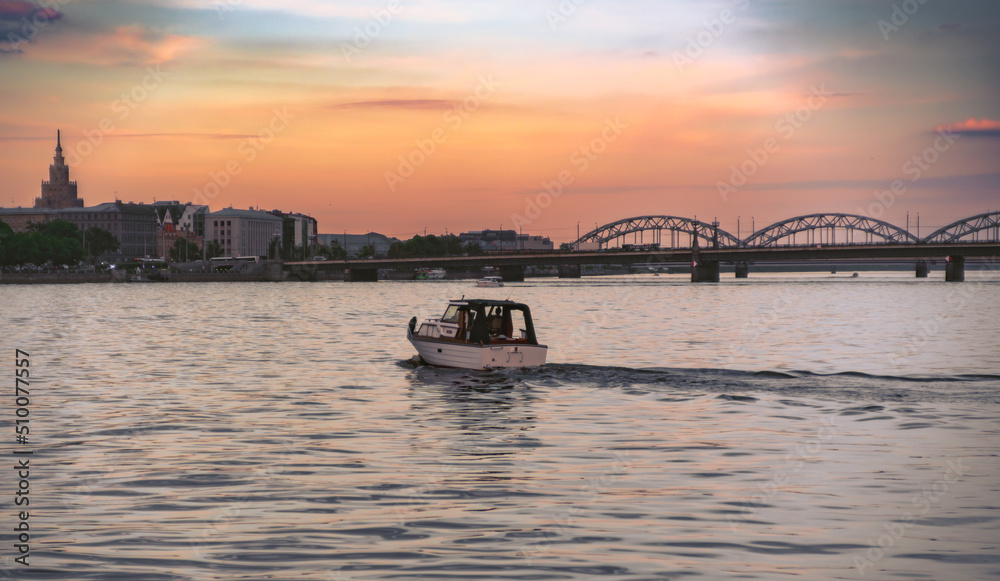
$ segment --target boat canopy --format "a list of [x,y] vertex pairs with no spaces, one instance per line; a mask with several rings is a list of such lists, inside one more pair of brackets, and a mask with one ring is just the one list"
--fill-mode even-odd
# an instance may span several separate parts
[[[450,301],[449,308],[441,320],[448,320],[450,313],[458,314],[464,311],[470,313],[471,323],[469,341],[473,343],[490,344],[491,330],[495,336],[497,329],[502,334],[509,337],[514,334],[512,312],[521,311],[523,318],[526,343],[538,345],[529,307],[525,304],[502,300],[470,299]],[[453,310],[457,306],[457,312]]]

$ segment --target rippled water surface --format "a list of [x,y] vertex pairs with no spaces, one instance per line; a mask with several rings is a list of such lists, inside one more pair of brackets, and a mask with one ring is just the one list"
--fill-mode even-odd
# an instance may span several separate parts
[[[31,353],[31,568],[22,567],[6,531],[1,572],[17,578],[82,580],[615,579],[987,579],[1000,577],[1000,275],[969,272],[968,283],[951,284],[885,272],[846,276],[755,275],[749,280],[695,286],[674,275],[532,280],[499,289],[475,289],[470,281],[442,282],[2,286],[4,347]],[[470,372],[420,366],[404,336],[408,318],[438,316],[447,299],[464,295],[521,300],[530,304],[551,362],[540,369]],[[14,528],[13,479],[5,477],[3,531]],[[14,425],[13,401],[0,424]]]

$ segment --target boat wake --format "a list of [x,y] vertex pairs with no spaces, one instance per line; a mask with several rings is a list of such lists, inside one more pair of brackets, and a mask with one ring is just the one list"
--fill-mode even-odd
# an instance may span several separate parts
[[883,402],[939,402],[1000,403],[1000,375],[980,374],[929,376],[907,376],[877,375],[852,371],[825,374],[802,370],[788,371],[747,371],[727,369],[659,368],[636,368],[571,364],[548,364],[535,368],[475,371],[441,368],[428,365],[416,357],[398,362],[399,367],[412,371],[410,380],[423,385],[456,385],[541,388],[598,388],[653,392],[678,392],[728,395],[732,397],[766,394]]

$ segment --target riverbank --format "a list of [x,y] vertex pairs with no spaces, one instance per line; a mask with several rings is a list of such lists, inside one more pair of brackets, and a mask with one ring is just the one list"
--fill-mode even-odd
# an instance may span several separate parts
[[[54,273],[0,273],[0,284],[75,284],[123,282],[130,282],[114,276],[110,273],[80,273],[56,272]],[[170,273],[165,280],[155,282],[253,282],[278,281],[265,274],[194,273]]]

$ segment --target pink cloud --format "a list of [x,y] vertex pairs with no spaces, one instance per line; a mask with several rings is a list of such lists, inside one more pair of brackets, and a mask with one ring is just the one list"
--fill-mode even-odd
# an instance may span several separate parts
[[23,18],[29,18],[36,17],[40,19],[53,20],[59,19],[62,15],[59,11],[49,8],[40,7],[30,2],[23,0],[0,0],[0,20],[19,20]]
[[969,118],[966,121],[939,126],[934,129],[937,131],[945,131],[964,135],[993,136],[1000,136],[1000,121],[985,118],[978,120],[974,118]]
[[136,25],[119,27],[108,33],[95,36],[84,36],[73,34],[68,34],[45,45],[35,48],[32,52],[32,58],[45,61],[84,63],[97,66],[108,66],[167,63],[176,60],[185,54],[203,47],[205,43],[203,39],[172,34],[165,34],[156,30]]

